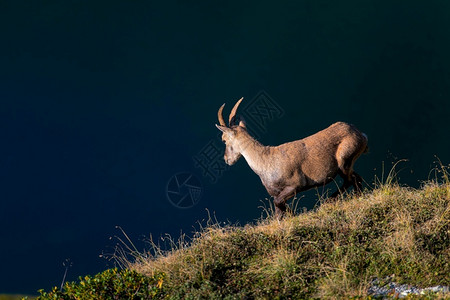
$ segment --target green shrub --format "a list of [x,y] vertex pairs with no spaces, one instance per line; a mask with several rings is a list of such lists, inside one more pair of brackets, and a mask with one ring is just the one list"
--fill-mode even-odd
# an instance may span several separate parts
[[55,286],[49,293],[41,290],[38,299],[75,299],[79,300],[106,299],[149,299],[154,298],[161,294],[163,287],[164,277],[162,273],[151,277],[142,275],[136,272],[127,269],[121,270],[115,269],[109,269],[92,277],[90,276],[80,277],[78,282],[67,282],[62,291]]

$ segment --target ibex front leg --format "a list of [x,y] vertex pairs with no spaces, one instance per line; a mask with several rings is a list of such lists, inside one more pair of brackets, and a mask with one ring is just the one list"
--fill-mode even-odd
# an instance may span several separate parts
[[280,220],[282,219],[286,211],[286,201],[291,197],[295,196],[296,192],[295,187],[286,187],[276,196],[274,197],[275,211],[276,217]]

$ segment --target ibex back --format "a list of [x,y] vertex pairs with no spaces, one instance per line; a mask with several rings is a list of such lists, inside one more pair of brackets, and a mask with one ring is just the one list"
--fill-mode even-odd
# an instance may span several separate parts
[[250,136],[243,121],[236,124],[236,111],[243,98],[234,105],[229,117],[229,126],[226,126],[222,113],[225,103],[221,106],[218,112],[219,125],[215,125],[223,132],[222,139],[226,145],[224,160],[228,165],[232,165],[243,155],[249,166],[260,178],[267,191],[274,199],[277,218],[281,218],[286,210],[286,201],[297,193],[303,191],[329,183],[339,174],[344,180],[343,185],[331,196],[333,197],[353,186],[356,192],[360,192],[362,185],[362,178],[352,169],[356,160],[362,153],[367,151],[368,140],[366,135],[358,130],[355,126],[342,122],[338,122],[319,132],[303,139],[290,142],[277,146],[264,146]]

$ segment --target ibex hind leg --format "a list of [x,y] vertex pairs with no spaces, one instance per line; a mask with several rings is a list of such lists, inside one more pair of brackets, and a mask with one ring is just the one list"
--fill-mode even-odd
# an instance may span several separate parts
[[358,157],[362,154],[364,145],[359,144],[349,139],[350,140],[343,141],[338,148],[336,155],[339,170],[338,173],[344,180],[343,184],[331,197],[336,197],[340,194],[346,191],[349,187],[353,186],[356,193],[360,193],[362,186],[362,179],[360,175],[354,172],[353,168],[354,164]]
[[333,193],[329,198],[334,199],[345,192],[349,187],[353,185],[353,181],[349,180],[348,176],[341,171],[339,171],[340,178],[341,177],[342,177],[344,181],[341,187],[337,188],[339,189]]
[[355,172],[353,172],[352,175],[352,184],[356,193],[359,194],[360,194],[362,190],[362,186],[363,180],[361,176]]
[[353,186],[354,190],[356,194],[360,194],[362,190],[362,184],[363,180],[361,176],[352,170],[349,176],[349,173],[344,173],[340,170],[339,175],[343,178],[344,182],[340,188],[334,193],[332,194],[330,198],[335,198],[346,191],[346,190],[352,186]]

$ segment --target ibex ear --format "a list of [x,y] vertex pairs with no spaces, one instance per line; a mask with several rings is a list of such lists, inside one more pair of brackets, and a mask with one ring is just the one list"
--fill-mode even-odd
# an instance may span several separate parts
[[242,118],[239,122],[239,126],[244,128],[245,130],[246,128],[246,124],[244,120]]
[[223,126],[215,124],[218,129],[225,133],[229,133],[231,130],[231,129],[225,126]]

